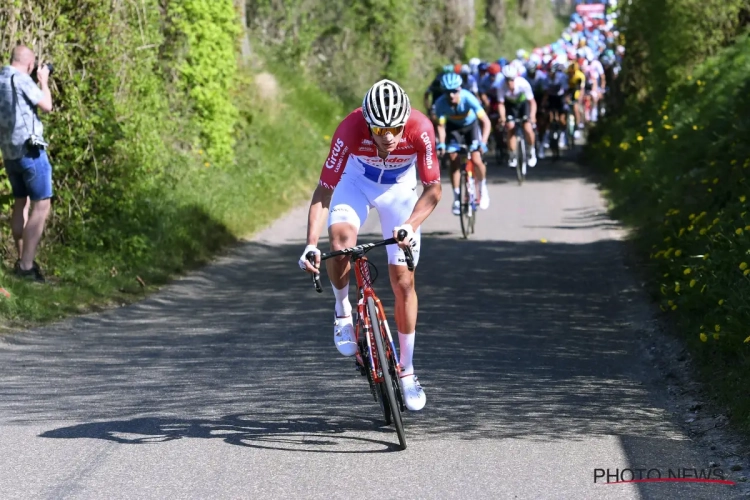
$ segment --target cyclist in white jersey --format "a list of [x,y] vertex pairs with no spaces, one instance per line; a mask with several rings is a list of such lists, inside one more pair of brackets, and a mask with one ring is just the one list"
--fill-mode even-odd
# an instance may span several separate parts
[[508,145],[510,153],[509,167],[517,168],[515,127],[516,123],[506,121],[507,117],[518,119],[527,118],[523,124],[524,132],[528,146],[528,165],[533,168],[537,163],[535,148],[535,136],[532,124],[536,123],[537,106],[531,86],[527,80],[519,76],[514,65],[508,65],[502,70],[505,78],[503,83],[498,89],[498,97],[500,117],[498,125],[506,127]]

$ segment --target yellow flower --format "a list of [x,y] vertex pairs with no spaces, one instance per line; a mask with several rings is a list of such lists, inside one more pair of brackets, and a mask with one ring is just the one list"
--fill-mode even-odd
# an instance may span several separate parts
[[746,276],[749,274],[750,274],[750,269],[745,269],[747,270],[743,271],[743,275]]
[[210,163],[209,162],[205,162],[204,165],[205,167],[209,167],[210,165]]
[[748,264],[746,262],[742,262],[739,266],[740,270],[744,270],[748,268]]
[[706,229],[704,228],[702,228],[699,232],[700,235],[704,235],[706,233]]
[[714,223],[714,225],[719,223],[720,219],[719,218],[715,218],[712,223],[713,225]]
[[672,139],[676,139],[674,140],[678,139],[678,134],[674,134],[672,137],[674,138]]
[[720,299],[718,302],[719,305],[723,305],[724,301],[724,299]]
[[713,184],[717,184],[719,181],[719,179],[718,178],[714,178],[713,180]]
[[638,134],[637,139],[639,142],[643,140],[643,136],[639,135]]
[[691,288],[695,286],[697,282],[695,279],[692,279],[689,284],[689,285]]
[[668,302],[667,302],[669,306],[675,305],[673,304],[675,303],[671,300],[668,300]]
[[621,149],[625,151],[629,149],[629,147],[630,147],[628,143],[622,142],[619,146]]
[[703,260],[707,260],[709,257],[709,253],[707,253],[703,255]]
[[615,168],[614,171],[614,173],[618,173],[619,172],[619,168]]
[[664,115],[663,118],[664,121],[668,120],[668,116],[666,115]]
[[738,228],[735,230],[735,234],[740,235],[743,233],[743,229],[742,228]]
[[198,149],[200,150],[198,150],[198,155],[202,155],[203,154],[203,150]]
[[693,130],[698,130],[698,129],[697,125],[693,125]]
[[691,213],[689,216],[689,220],[693,220],[695,218],[695,214]]
[[691,231],[695,228],[694,227],[693,225],[689,225],[687,229],[689,230],[687,231]]
[[653,124],[651,120],[650,119],[647,123],[648,126],[651,126]]
[[740,202],[744,203],[746,201],[746,197],[745,195],[741,195],[739,198]]
[[714,340],[718,340],[720,338],[720,334],[716,333],[714,333],[713,336]]
[[745,226],[744,230],[746,231],[750,230],[750,225],[746,226]]
[[682,253],[679,249],[674,252],[675,257],[679,257],[681,254]]
[[701,332],[699,336],[701,341],[704,342],[706,342],[708,337],[707,336],[705,333]]
[[329,135],[325,135],[323,136],[324,140],[330,140],[330,136]]
[[671,308],[672,310],[676,310],[678,307],[677,305],[673,305]]
[[690,268],[686,268],[683,272],[684,275],[688,275],[691,274],[691,270]]
[[750,343],[750,336],[748,336],[744,341],[744,343]]
[[677,293],[679,293],[681,288],[680,289],[680,285],[681,284],[677,283],[674,288],[674,291]]
[[715,332],[717,332],[717,333],[721,331],[721,326],[718,324],[716,324],[714,328]]
[[647,129],[648,133],[652,133],[654,129],[651,127],[650,127]]

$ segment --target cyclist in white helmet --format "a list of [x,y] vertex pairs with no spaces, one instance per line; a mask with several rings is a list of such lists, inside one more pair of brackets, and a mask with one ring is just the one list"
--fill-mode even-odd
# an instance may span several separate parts
[[[436,207],[441,197],[440,171],[436,153],[434,129],[430,120],[422,112],[411,108],[409,98],[399,85],[389,80],[380,80],[365,95],[362,106],[349,114],[335,130],[329,154],[323,165],[320,180],[312,196],[308,217],[307,244],[299,261],[300,268],[309,272],[319,273],[320,252],[317,246],[323,223],[327,215],[328,234],[332,251],[355,246],[359,230],[372,207],[378,211],[384,239],[395,237],[399,230],[406,230],[407,236],[398,246],[387,245],[390,280],[395,297],[395,319],[398,330],[401,371],[400,384],[408,410],[421,410],[426,402],[426,396],[414,373],[413,357],[417,310],[414,274],[407,270],[403,248],[411,244],[416,267],[420,256],[420,226]],[[335,297],[334,342],[340,353],[352,357],[357,351],[349,295],[350,262],[346,256],[326,260],[327,271]],[[317,255],[314,267],[305,259],[309,251]],[[416,195],[417,173],[423,186],[422,195]]]
[[515,126],[522,126],[524,131],[527,145],[528,167],[534,167],[537,163],[535,141],[535,135],[532,124],[536,123],[537,106],[531,84],[519,75],[515,65],[509,64],[502,69],[505,79],[502,85],[497,89],[500,115],[499,126],[505,127],[510,155],[508,166],[516,169],[518,159],[516,155],[517,148],[515,130]]

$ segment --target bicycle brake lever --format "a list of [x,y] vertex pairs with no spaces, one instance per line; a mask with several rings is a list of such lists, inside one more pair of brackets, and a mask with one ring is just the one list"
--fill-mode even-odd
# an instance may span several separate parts
[[[320,273],[313,273],[312,280],[316,289],[317,293],[322,293],[322,287],[320,277]],[[315,254],[312,252],[308,252],[306,255],[307,260],[314,266],[315,264]]]
[[[408,247],[404,249],[405,258],[408,270],[410,271],[414,271],[414,265],[413,254],[411,249],[412,248]],[[401,229],[397,234],[398,241],[403,241],[407,234],[405,230]]]

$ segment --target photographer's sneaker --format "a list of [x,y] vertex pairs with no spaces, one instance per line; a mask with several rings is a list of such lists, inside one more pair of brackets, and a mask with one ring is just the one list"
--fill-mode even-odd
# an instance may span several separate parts
[[14,270],[14,274],[20,278],[27,279],[42,283],[46,281],[37,262],[35,260],[30,270],[22,270],[20,259],[15,263]]
[[350,315],[346,317],[335,317],[334,328],[334,342],[339,352],[343,355],[349,357],[357,353],[357,345],[355,339],[355,335],[352,316]]
[[405,406],[411,411],[418,411],[424,408],[426,401],[426,396],[414,373],[406,375],[402,375],[399,380],[400,387]]

